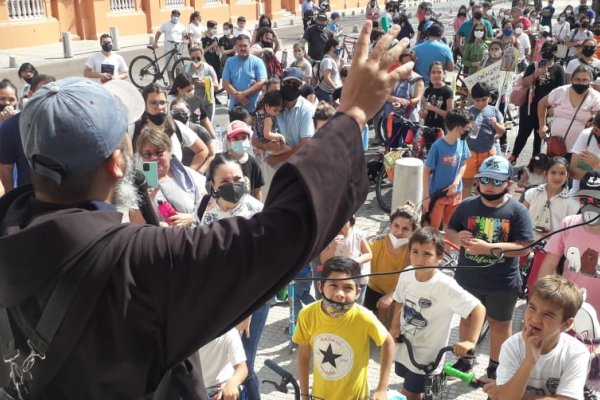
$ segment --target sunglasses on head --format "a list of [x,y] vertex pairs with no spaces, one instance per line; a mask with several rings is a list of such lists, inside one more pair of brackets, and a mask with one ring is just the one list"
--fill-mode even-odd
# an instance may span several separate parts
[[478,178],[481,183],[485,185],[490,184],[490,183],[494,185],[492,186],[498,187],[502,186],[502,184],[506,182],[506,180],[502,180],[494,179],[486,177],[480,177],[482,178]]
[[579,200],[580,204],[584,206],[590,204],[597,207],[600,207],[600,199],[598,199],[591,197],[587,196],[589,197],[579,197]]

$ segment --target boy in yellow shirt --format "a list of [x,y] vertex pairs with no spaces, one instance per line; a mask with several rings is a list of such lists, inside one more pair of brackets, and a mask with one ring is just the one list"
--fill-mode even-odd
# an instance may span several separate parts
[[[298,323],[292,339],[298,346],[298,369],[302,399],[319,398],[330,400],[366,399],[370,397],[367,381],[367,369],[369,357],[369,338],[381,347],[380,374],[379,383],[371,399],[388,399],[386,394],[394,349],[394,340],[385,328],[369,310],[355,303],[360,293],[358,279],[352,278],[360,275],[360,265],[350,258],[335,256],[326,261],[323,272],[323,278],[317,285],[322,294],[322,299],[303,308],[299,315]],[[309,394],[309,364],[312,356],[313,364],[313,391]]]

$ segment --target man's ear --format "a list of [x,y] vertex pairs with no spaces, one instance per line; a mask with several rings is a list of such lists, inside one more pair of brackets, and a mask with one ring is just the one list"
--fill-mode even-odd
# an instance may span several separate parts
[[127,163],[124,155],[120,149],[116,149],[107,160],[105,165],[107,170],[111,177],[115,179],[115,180],[122,179],[125,173],[127,167]]

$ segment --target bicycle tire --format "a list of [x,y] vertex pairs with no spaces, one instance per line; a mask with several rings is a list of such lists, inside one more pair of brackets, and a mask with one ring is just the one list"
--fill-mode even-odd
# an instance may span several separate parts
[[188,57],[181,57],[177,60],[175,60],[171,70],[174,79],[178,75],[184,71],[185,62],[188,61],[192,62],[190,61],[192,60]]
[[134,58],[129,65],[129,76],[131,81],[137,88],[142,89],[149,84],[156,82],[158,80],[160,73],[156,62],[149,57],[144,55],[141,55]]
[[386,170],[383,165],[377,176],[376,181],[376,195],[377,201],[379,205],[385,212],[390,213],[391,211],[392,200],[393,184],[388,178]]
[[386,136],[384,124],[385,124],[385,119],[381,113],[375,120],[374,127],[376,140],[377,139],[381,145],[385,145],[385,136]]

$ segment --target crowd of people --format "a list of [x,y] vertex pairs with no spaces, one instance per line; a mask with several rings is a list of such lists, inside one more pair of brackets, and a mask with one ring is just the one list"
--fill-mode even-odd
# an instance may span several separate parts
[[[416,34],[405,14],[383,13],[399,25],[365,24],[351,66],[344,63],[339,13],[328,16],[309,0],[302,7],[319,11],[293,47],[293,61],[287,63],[282,44],[267,15],[260,17],[257,30],[248,30],[244,16],[222,25],[223,37],[217,38],[218,23],[193,12],[186,28],[177,9],[155,34],[154,48],[164,34],[165,52],[177,43],[186,44],[190,59],[165,88],[155,83],[122,101],[129,72],[122,57],[112,51],[112,38],[106,34],[100,37],[101,50],[86,61],[82,78],[55,79],[25,62],[17,73],[26,84],[21,92],[7,79],[0,81],[0,237],[4,267],[0,268],[10,318],[0,318],[0,332],[35,325],[59,278],[38,271],[34,284],[10,269],[24,264],[15,252],[46,235],[54,235],[52,257],[36,261],[36,267],[53,261],[52,272],[68,272],[69,260],[91,247],[107,246],[99,262],[103,286],[90,292],[91,310],[75,309],[82,320],[101,315],[92,325],[77,330],[83,339],[68,346],[68,357],[84,357],[88,351],[107,351],[108,357],[79,370],[77,362],[63,368],[47,389],[58,397],[134,397],[174,387],[177,375],[192,392],[212,392],[223,399],[260,399],[260,386],[253,364],[275,292],[295,278],[293,341],[296,345],[301,396],[330,399],[368,398],[367,373],[370,340],[381,347],[380,376],[372,398],[385,399],[391,371],[404,378],[403,393],[410,400],[421,399],[425,376],[409,362],[404,345],[394,343],[401,335],[413,344],[417,360],[430,360],[449,340],[452,315],[461,316],[454,368],[467,372],[473,369],[472,356],[485,319],[490,327],[490,354],[485,376],[478,378],[492,399],[530,398],[524,393],[580,400],[593,394],[587,385],[590,351],[567,333],[584,299],[600,311],[597,241],[600,235],[600,61],[596,58],[600,24],[586,0],[557,14],[550,0],[542,10],[530,10],[521,3],[510,10],[493,10],[489,2],[461,7],[454,22],[454,44],[449,46],[431,3],[419,4]],[[362,140],[369,119],[381,110],[384,118],[393,113],[445,132],[431,147],[424,164],[422,204],[409,203],[391,212],[387,234],[370,240],[355,224],[354,214],[364,201],[367,188]],[[497,97],[497,88],[479,82],[470,87],[467,107],[457,104],[447,73],[458,69],[466,76],[505,59],[511,55],[525,101]],[[531,244],[547,236],[546,252],[530,286],[523,331],[512,335],[513,312],[523,288],[519,259],[532,253]],[[461,250],[453,278],[438,270],[447,240]],[[518,109],[518,131],[513,147],[507,152],[506,133],[511,101]],[[224,131],[213,122],[221,93],[227,94],[228,125]],[[533,131],[532,158],[517,171],[516,163]],[[132,377],[127,388],[120,387],[112,368]],[[69,385],[73,376],[87,376],[97,383]],[[101,339],[102,324],[115,324],[109,339]],[[210,297],[195,298],[200,287],[209,286]],[[17,344],[27,342],[27,329],[17,334]],[[132,224],[121,225],[115,205]],[[24,258],[30,262],[46,254],[41,251]],[[1,368],[21,368],[14,359]],[[138,366],[120,361],[141,359]]]

